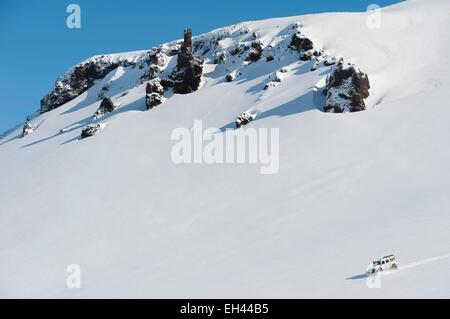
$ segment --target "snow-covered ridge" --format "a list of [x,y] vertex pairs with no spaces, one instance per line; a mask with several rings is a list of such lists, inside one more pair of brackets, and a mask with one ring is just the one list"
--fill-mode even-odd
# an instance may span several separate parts
[[[261,68],[268,68],[260,64],[276,61],[280,64],[285,65],[292,63],[292,57],[299,55],[299,59],[304,62],[314,61],[311,71],[316,71],[320,65],[331,66],[336,63],[337,58],[328,56],[325,50],[315,48],[312,40],[302,33],[302,23],[296,22],[284,27],[276,26],[278,33],[274,36],[270,34],[261,35],[259,31],[252,27],[252,23],[247,22],[219,29],[212,32],[195,37],[189,34],[188,44],[184,44],[194,57],[211,65],[220,65],[223,74],[229,83],[242,74],[242,69],[253,63],[259,63]],[[183,48],[183,41],[174,41],[149,50],[109,55],[96,56],[77,65],[72,68],[57,80],[54,90],[41,100],[41,113],[47,112],[64,104],[76,98],[119,67],[128,68],[126,67],[137,68],[143,71],[136,73],[135,85],[155,79],[163,85],[165,89],[174,88],[174,93],[190,93],[192,89],[177,89],[172,80],[177,77],[174,63],[170,64],[174,56],[178,55],[177,69],[180,69],[180,53]],[[266,90],[280,82],[281,78],[277,76],[264,86]],[[108,86],[102,88],[101,98],[107,95]],[[282,68],[273,72],[275,75],[286,68]],[[350,110],[346,106],[341,110]],[[189,82],[189,78],[183,80]],[[198,75],[202,73],[201,68]],[[196,84],[194,90],[198,89]]]
[[[0,297],[149,298],[274,298],[325,297],[334,298],[449,297],[450,173],[443,164],[450,161],[448,120],[449,116],[450,64],[445,53],[450,51],[448,36],[450,2],[445,0],[412,0],[381,9],[379,29],[367,27],[372,13],[331,13],[254,21],[220,29],[192,39],[192,53],[184,39],[138,53],[131,64],[118,65],[100,79],[79,83],[92,86],[70,101],[50,111],[29,117],[30,133],[22,138],[23,125],[9,132],[0,141]],[[217,128],[215,137],[224,137],[228,128],[244,125],[252,129],[279,129],[279,171],[276,175],[262,176],[257,165],[177,164],[171,161],[172,134],[177,127],[191,133],[200,119],[204,129]],[[370,81],[370,96],[364,100],[367,112],[328,114],[323,111],[327,101],[349,102],[353,94],[366,96],[366,90],[353,92],[347,72],[342,85],[332,77],[342,56],[344,70],[351,69],[363,83],[366,74]],[[394,253],[399,265],[398,271],[381,276],[381,289],[369,288],[366,267],[373,259]],[[190,68],[202,65],[202,77],[197,89],[188,94],[175,94],[173,86]],[[66,289],[69,265],[80,266],[82,289]],[[310,42],[292,37],[299,31],[314,44],[311,54],[297,50],[308,48]],[[127,58],[106,58],[106,64],[114,64]]]

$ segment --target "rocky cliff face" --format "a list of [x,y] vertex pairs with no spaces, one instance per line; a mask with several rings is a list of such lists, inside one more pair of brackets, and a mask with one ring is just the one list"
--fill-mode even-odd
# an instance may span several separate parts
[[[111,79],[117,78],[112,72],[136,74],[130,87],[146,84],[145,97],[145,106],[148,111],[163,103],[171,95],[165,93],[188,94],[196,91],[201,87],[204,65],[214,66],[216,75],[223,76],[224,82],[233,82],[243,75],[249,66],[253,69],[260,68],[269,75],[261,89],[271,92],[286,78],[291,77],[288,64],[296,60],[312,72],[324,67],[329,67],[324,93],[326,96],[325,105],[316,106],[326,112],[335,113],[362,111],[366,109],[365,100],[369,95],[370,86],[368,76],[355,65],[346,63],[333,56],[329,56],[328,52],[315,46],[313,40],[304,34],[303,26],[297,22],[276,31],[277,35],[272,39],[262,36],[259,32],[249,29],[244,25],[235,25],[193,38],[192,29],[186,29],[182,40],[168,43],[134,55],[124,54],[95,57],[77,65],[57,81],[54,89],[41,100],[40,114],[52,110],[79,96],[111,73]],[[103,100],[93,117],[93,122],[114,110],[122,104],[116,101],[121,98],[110,93],[110,82],[105,81],[96,89],[98,100]],[[236,128],[246,124],[254,120],[242,115],[238,118]],[[117,70],[121,66],[125,70]]]
[[40,112],[43,113],[59,107],[64,104],[77,97],[94,85],[95,81],[104,78],[109,73],[120,65],[126,66],[130,63],[127,61],[114,61],[105,56],[102,56],[78,65],[70,72],[66,75],[58,79],[53,90],[41,100]]
[[[101,80],[120,66],[125,67],[138,67],[143,70],[140,80],[141,83],[159,78],[166,89],[173,88],[174,93],[185,94],[192,93],[198,89],[201,81],[203,69],[203,60],[194,55],[193,51],[192,29],[186,29],[184,35],[184,40],[181,44],[173,43],[154,48],[142,54],[139,58],[131,60],[125,57],[121,58],[114,58],[108,55],[96,57],[77,65],[71,70],[57,80],[54,89],[41,100],[40,113],[44,113],[52,110],[74,99],[92,87],[97,81]],[[171,70],[165,70],[168,62],[172,56],[177,56],[177,62],[176,67]],[[105,97],[105,92],[99,92],[99,99]]]

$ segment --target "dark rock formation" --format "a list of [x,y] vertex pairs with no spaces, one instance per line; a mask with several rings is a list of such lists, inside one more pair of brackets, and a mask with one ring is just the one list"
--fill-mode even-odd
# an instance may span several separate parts
[[30,123],[26,123],[23,127],[22,132],[22,137],[24,137],[28,135],[29,134],[34,131],[35,128]]
[[336,66],[332,74],[328,77],[325,91],[326,97],[326,104],[324,108],[324,112],[332,112],[336,113],[349,112],[356,112],[365,110],[366,106],[364,101],[369,95],[370,84],[367,74],[363,73],[354,64],[344,64],[343,60],[341,59]]
[[232,73],[227,74],[225,78],[227,82],[231,82],[233,81],[238,77],[242,75],[242,74],[239,70],[235,70],[235,71],[230,72]]
[[330,59],[326,59],[324,62],[324,65],[327,66],[331,66],[337,63],[336,62],[336,61]]
[[168,90],[169,88],[173,88],[174,86],[174,82],[170,80],[166,79],[161,79],[160,82],[161,85],[163,86],[164,90]]
[[192,30],[187,28],[184,32],[184,40],[179,50],[178,54],[177,65],[177,70],[181,70],[190,66],[193,59],[194,58],[192,52]]
[[233,56],[239,55],[243,53],[245,49],[243,45],[239,45],[239,44],[234,47],[234,48],[230,50],[230,54]]
[[225,63],[225,62],[227,58],[226,52],[221,52],[216,55],[213,63],[216,64],[221,64]]
[[109,73],[120,65],[121,63],[112,62],[108,59],[104,57],[101,57],[78,65],[65,77],[61,78],[56,82],[55,87],[52,92],[51,92],[41,100],[41,104],[40,113],[44,113],[53,109],[57,108],[75,98],[93,86],[95,81],[104,78]]
[[247,56],[245,60],[248,62],[253,63],[258,61],[261,59],[263,51],[263,42],[258,40],[254,41],[253,41],[251,45],[251,49]]
[[101,125],[100,124],[96,124],[94,125],[89,125],[82,129],[81,135],[81,139],[84,139],[93,136],[98,133],[101,129]]
[[163,103],[163,96],[157,93],[150,93],[152,94],[148,94],[147,93],[145,102],[146,104],[147,110],[149,110]]
[[252,121],[254,120],[254,116],[248,113],[243,113],[243,114],[237,117],[235,121],[236,130],[248,124]]
[[194,56],[192,50],[192,32],[190,28],[184,31],[184,40],[179,50],[178,54],[177,65],[175,70],[171,77],[173,81],[173,88],[175,93],[182,94],[188,94],[197,90],[201,81],[203,69],[203,60],[200,59]]
[[308,51],[313,49],[313,43],[312,41],[301,34],[297,33],[293,35],[291,42],[289,46],[291,48],[298,51],[300,53]]
[[100,108],[105,110],[107,112],[113,112],[116,108],[116,107],[110,98],[106,97],[102,100],[100,107]]
[[231,82],[235,80],[235,74],[231,73],[230,73],[226,75],[226,80],[227,82]]
[[117,107],[112,101],[110,98],[106,97],[104,97],[99,107],[95,113],[94,112],[93,118],[96,119],[106,114],[114,111]]
[[306,53],[302,53],[300,56],[300,60],[303,61],[310,61],[312,58],[312,54],[311,56],[310,52],[304,52]]
[[146,98],[145,102],[146,104],[147,110],[149,110],[163,103],[164,88],[158,80],[154,80],[150,82],[149,82],[146,87]]
[[148,57],[146,58],[145,62],[148,66],[148,68],[144,74],[142,75],[140,79],[141,83],[152,80],[158,77],[161,73],[161,69],[166,63],[166,57],[165,50],[163,53],[163,48],[161,47],[157,47],[159,48],[154,48],[148,53]]
[[161,84],[159,80],[154,80],[148,83],[147,84],[146,89],[146,93],[148,94],[157,93],[161,95],[165,94],[164,93],[164,88]]

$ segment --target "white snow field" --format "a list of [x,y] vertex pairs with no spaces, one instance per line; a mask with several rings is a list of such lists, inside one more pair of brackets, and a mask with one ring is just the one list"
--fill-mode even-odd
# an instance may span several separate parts
[[[295,23],[302,24],[301,31],[332,56],[346,58],[369,75],[372,95],[365,101],[369,110],[356,113],[331,114],[322,112],[314,87],[323,83],[331,68],[322,65],[314,72],[309,71],[313,62],[298,61],[298,53],[280,50],[275,53],[282,57],[270,63],[264,59],[240,69],[241,75],[230,84],[223,80],[233,59],[217,66],[206,59],[201,89],[191,94],[168,96],[164,103],[149,111],[145,110],[145,84],[136,82],[144,70],[120,67],[76,99],[31,121],[40,127],[24,138],[20,137],[22,126],[0,138],[0,297],[9,298],[393,298],[450,298],[450,157],[449,58],[450,2],[446,0],[411,0],[381,9],[380,28],[369,28],[366,24],[372,13],[329,13],[242,23],[204,35],[210,37],[225,30],[232,30],[232,35],[219,43],[226,49],[256,33],[266,43],[283,43],[291,39],[282,35]],[[179,127],[192,128],[195,120],[203,120],[204,127],[227,128],[238,115],[250,109],[260,110],[260,116],[247,127],[280,129],[280,166],[277,175],[260,175],[260,166],[251,164],[176,164],[171,161],[172,130]],[[121,107],[100,120],[105,126],[98,135],[79,141],[80,132],[100,105],[95,96],[108,83],[114,99]],[[381,288],[369,288],[364,273],[372,259],[395,253],[401,269],[381,275]],[[81,289],[67,289],[68,265],[81,266]],[[283,66],[288,71],[279,85],[263,90],[274,72]],[[140,51],[117,56],[139,59]],[[251,33],[236,32],[245,28]]]

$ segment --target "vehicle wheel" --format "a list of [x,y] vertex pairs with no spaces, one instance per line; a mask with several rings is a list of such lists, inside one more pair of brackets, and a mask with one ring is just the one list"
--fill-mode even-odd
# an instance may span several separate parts
[[376,270],[374,268],[372,271],[372,274],[375,274],[376,272]]
[[395,263],[392,267],[392,269],[397,270],[398,268],[398,267]]

